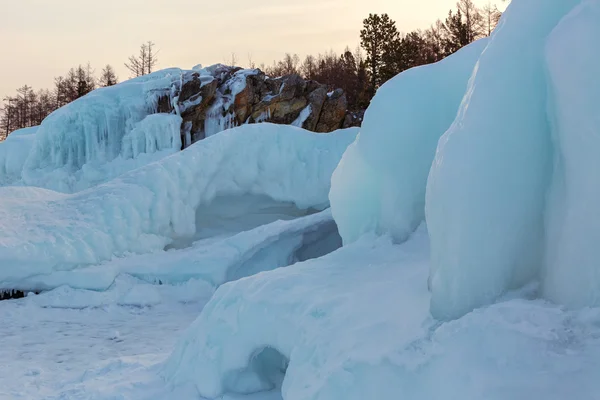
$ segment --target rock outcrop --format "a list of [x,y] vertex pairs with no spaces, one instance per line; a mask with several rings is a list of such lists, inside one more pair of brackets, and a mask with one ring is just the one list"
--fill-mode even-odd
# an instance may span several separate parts
[[291,124],[315,132],[326,133],[342,128],[347,120],[347,102],[345,92],[340,89],[328,93],[326,85],[310,80],[305,80],[298,75],[290,75],[272,79],[258,69],[247,70],[218,64],[207,68],[195,68],[189,71],[182,71],[182,77],[179,83],[161,93],[157,105],[157,112],[179,114],[183,120],[181,129],[183,147],[226,129],[248,123],[270,122],[280,124]]

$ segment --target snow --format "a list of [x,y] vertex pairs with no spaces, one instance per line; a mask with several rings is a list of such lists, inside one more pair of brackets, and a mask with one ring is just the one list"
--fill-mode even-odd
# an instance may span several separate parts
[[[244,215],[254,215],[259,224],[278,220],[282,212],[295,217],[328,207],[328,195],[331,175],[345,149],[355,138],[357,131],[352,129],[325,135],[316,134],[294,127],[269,124],[243,126],[199,142],[181,152],[123,175],[112,181],[75,194],[62,194],[38,188],[0,188],[0,262],[0,286],[10,288],[29,277],[74,269],[110,260],[116,256],[158,252],[170,245],[206,237],[206,231],[219,222],[214,216],[221,214],[223,221]],[[236,215],[236,208],[246,202],[252,206]],[[226,233],[222,229],[207,235],[216,236]],[[202,213],[211,207],[220,211]],[[247,222],[243,228],[253,228],[252,223]]]
[[443,323],[434,320],[429,313],[430,296],[427,287],[429,260],[427,231],[422,227],[403,245],[393,245],[389,237],[375,239],[369,235],[324,257],[232,282],[220,287],[194,323],[182,336],[162,372],[172,387],[195,386],[201,396],[212,399],[227,394],[243,394],[279,391],[285,400],[363,399],[524,399],[537,398],[562,400],[566,398],[593,399],[599,388],[595,370],[600,365],[599,314],[597,309],[570,312],[542,301],[528,299],[535,290],[522,291],[500,300],[498,304],[481,309],[455,321]]
[[345,243],[353,242],[366,233],[391,234],[397,242],[405,240],[424,219],[425,190],[427,178],[438,140],[454,119],[477,59],[487,44],[487,39],[481,39],[438,63],[408,70],[385,83],[378,91],[366,112],[358,140],[348,150],[334,174],[330,198],[334,215]]
[[[192,321],[207,300],[185,304],[172,301],[150,307],[138,307],[109,304],[101,306],[92,306],[94,297],[98,293],[61,289],[17,301],[4,301],[0,303],[0,317],[3,322],[0,331],[3,339],[0,354],[6,362],[0,363],[0,399],[11,399],[77,400],[84,399],[107,400],[111,399],[198,400],[193,391],[185,388],[169,390],[157,376],[162,362],[167,358],[179,333]],[[90,308],[67,307],[74,297],[90,304]],[[181,287],[162,287],[165,293],[175,296]]]
[[431,237],[432,257],[431,273],[432,313],[436,318],[447,319],[456,318],[478,307],[491,303],[505,291],[522,285],[537,275],[543,260],[544,215],[545,197],[551,175],[551,147],[548,121],[544,53],[546,38],[557,24],[580,1],[568,0],[558,2],[550,8],[544,0],[514,1],[507,10],[501,23],[492,36],[489,45],[480,57],[475,75],[470,83],[455,122],[440,140],[436,156],[428,179],[426,214]]
[[4,140],[0,142],[0,184],[8,184],[19,181],[22,169],[30,150],[33,145],[38,127],[31,127],[18,130],[13,132]]
[[[57,110],[47,117],[38,128],[34,128],[35,135],[25,135],[21,132],[11,139],[23,138],[23,143],[8,141],[0,147],[0,157],[3,167],[0,171],[0,183],[10,183],[47,188],[64,192],[79,191],[111,179],[122,173],[159,158],[157,153],[152,157],[139,157],[135,163],[126,154],[123,144],[124,136],[139,135],[144,131],[152,135],[148,140],[159,140],[158,136],[163,134],[156,129],[174,121],[162,123],[153,128],[149,126],[159,120],[153,119],[145,123],[143,121],[148,115],[156,112],[158,97],[179,82],[182,72],[178,69],[169,69],[131,80],[110,87],[98,89],[79,99]],[[13,147],[18,147],[18,153],[9,149]],[[164,133],[170,138],[171,131]]]
[[97,297],[104,300],[114,298],[112,294],[105,294],[124,276],[139,279],[151,292],[154,284],[182,285],[194,281],[196,287],[204,286],[205,292],[212,292],[223,283],[259,272],[287,266],[297,262],[321,256],[341,247],[341,241],[329,210],[316,214],[289,220],[276,219],[287,217],[282,215],[271,216],[272,222],[264,222],[261,226],[240,228],[237,232],[201,239],[183,248],[172,248],[147,254],[135,255],[110,260],[97,265],[91,265],[69,270],[58,270],[48,273],[28,275],[33,271],[23,271],[23,277],[15,277],[0,281],[0,288],[17,288],[23,291],[34,291],[49,290],[62,287],[99,291]]
[[[293,126],[254,124],[227,130],[180,151],[182,139],[192,141],[179,115],[156,114],[157,100],[167,92],[178,108],[177,90],[187,78],[179,69],[171,69],[96,92],[49,116],[41,127],[12,133],[0,148],[0,290],[24,290],[24,299],[0,301],[0,398],[60,400],[285,400],[453,399],[476,400],[597,400],[600,392],[600,316],[597,243],[600,238],[598,169],[600,82],[596,77],[600,56],[594,41],[600,34],[600,0],[513,0],[492,38],[471,45],[441,63],[408,71],[381,87],[361,128],[317,135]],[[220,65],[195,69],[202,82],[229,75]],[[218,107],[230,100],[229,94],[243,89],[248,72],[239,72]]]
[[592,43],[600,36],[600,1],[585,1],[575,9],[552,31],[546,47],[546,58],[549,72],[550,90],[553,95],[552,116],[554,146],[557,152],[551,196],[547,211],[547,227],[544,287],[545,296],[559,303],[573,307],[600,306],[600,277],[598,273],[600,230],[598,203],[600,199],[600,185],[595,175],[600,167],[597,150],[600,144],[600,81],[596,75],[600,64],[600,53],[597,46]]
[[32,126],[34,127],[29,127],[16,130],[10,133],[9,136],[13,138],[17,136],[30,135],[32,135],[36,133],[39,127],[40,126]]
[[309,105],[303,109],[300,113],[296,120],[292,122],[291,126],[302,127],[304,123],[312,113],[312,109],[311,105]]

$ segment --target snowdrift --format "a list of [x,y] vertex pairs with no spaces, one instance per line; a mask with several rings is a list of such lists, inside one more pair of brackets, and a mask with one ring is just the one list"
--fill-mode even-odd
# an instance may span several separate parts
[[504,291],[521,286],[539,273],[543,257],[545,196],[552,173],[552,151],[547,110],[548,101],[545,69],[544,48],[548,36],[561,19],[578,4],[580,0],[567,0],[553,3],[551,7],[543,0],[513,1],[479,60],[477,70],[470,84],[456,120],[441,139],[428,181],[426,210],[432,250],[431,270],[432,312],[435,317],[445,319],[456,318],[482,305],[490,304]]
[[[165,368],[165,374],[173,385],[193,382],[202,397],[215,398],[227,393],[247,394],[278,389],[286,400],[390,398],[390,385],[394,385],[390,370],[383,366],[390,352],[408,345],[413,339],[426,333],[428,308],[426,232],[422,229],[416,239],[405,248],[394,247],[386,237],[377,241],[363,240],[319,259],[264,273],[226,284],[219,288],[198,319],[180,341]],[[390,318],[391,304],[398,305],[397,318]],[[396,268],[400,261],[405,268]]]
[[[4,287],[17,288],[22,291],[46,291],[61,287],[110,293],[103,295],[93,295],[92,302],[86,306],[96,306],[95,301],[99,298],[103,301],[115,300],[113,294],[118,293],[117,301],[122,304],[124,298],[131,298],[122,287],[150,294],[145,298],[136,298],[138,302],[148,301],[151,305],[157,297],[152,285],[181,287],[188,285],[195,287],[202,286],[204,293],[210,294],[223,283],[261,272],[291,265],[297,262],[322,256],[341,247],[341,240],[329,209],[319,213],[286,221],[279,220],[239,233],[200,240],[183,249],[173,249],[115,259],[97,265],[28,276],[24,278],[0,282],[0,290]],[[61,298],[63,307],[74,305]],[[80,294],[74,304],[84,304]],[[119,283],[137,280],[135,285]]]
[[404,241],[424,219],[425,187],[438,140],[451,124],[455,117],[476,62],[487,43],[487,39],[481,39],[440,62],[408,70],[387,82],[378,91],[366,113],[359,137],[346,153],[333,176],[330,198],[334,215],[345,243],[350,243],[366,232],[381,234],[390,233],[396,242]]
[[428,310],[430,298],[426,283],[429,263],[427,231],[419,228],[403,246],[393,245],[390,239],[365,237],[325,257],[228,283],[218,289],[199,317],[182,337],[164,369],[164,374],[175,388],[192,382],[201,396],[212,399],[255,394],[257,398],[279,392],[284,400],[377,399],[474,399],[498,400],[539,398],[557,400],[568,398],[591,399],[600,387],[595,372],[600,365],[599,310],[569,312],[543,302],[508,298],[495,305],[472,313],[456,321],[441,324],[431,318]]
[[[345,149],[356,137],[357,130],[347,130],[325,135],[311,133],[295,127],[266,124],[256,124],[233,129],[199,142],[184,151],[126,174],[108,183],[74,194],[63,194],[39,188],[0,188],[0,197],[4,199],[0,207],[0,281],[4,286],[19,282],[28,277],[95,264],[131,253],[148,253],[162,250],[169,246],[182,247],[197,239],[231,233],[225,229],[214,229],[216,215],[225,221],[240,212],[235,204],[251,203],[251,207],[244,210],[243,231],[272,221],[305,215],[327,207],[331,175]],[[213,207],[220,213],[211,213],[213,220],[207,219],[204,209]]]

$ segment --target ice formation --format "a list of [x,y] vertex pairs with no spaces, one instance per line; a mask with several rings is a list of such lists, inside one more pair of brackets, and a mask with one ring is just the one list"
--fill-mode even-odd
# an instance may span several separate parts
[[[166,149],[165,142],[171,140],[173,119],[165,114],[164,122],[155,117],[144,123],[144,119],[150,114],[156,113],[159,97],[180,82],[182,72],[178,69],[169,69],[142,77],[133,79],[111,87],[98,89],[83,97],[55,111],[42,122],[34,136],[27,135],[27,145],[21,144],[18,151],[5,156],[4,148],[8,148],[21,136],[18,132],[9,135],[10,140],[0,146],[0,156],[3,160],[4,168],[0,170],[0,183],[16,183],[47,188],[64,192],[78,191],[107,180],[173,152],[159,152]],[[135,158],[131,147],[123,143],[125,136],[150,134],[146,140],[159,146],[151,156]],[[176,143],[171,141],[168,151],[176,147]]]
[[22,170],[26,159],[32,147],[38,127],[23,128],[13,132],[3,141],[0,141],[0,185],[7,184],[20,180]]
[[587,0],[565,17],[550,35],[545,49],[549,75],[554,146],[557,153],[550,201],[547,212],[547,253],[545,259],[544,296],[559,303],[574,307],[589,306],[600,306],[600,211],[598,207],[600,200],[600,183],[597,177],[600,166],[598,151],[600,147],[600,80],[597,75],[600,64],[600,50],[596,42],[600,36],[600,0]]
[[[426,285],[427,274],[426,232],[422,229],[416,239],[403,248],[392,245],[387,237],[375,242],[369,238],[321,258],[226,284],[217,291],[200,316],[184,336],[166,366],[165,374],[174,385],[193,382],[201,396],[213,399],[228,393],[247,394],[278,389],[286,400],[395,398],[391,371],[385,365],[390,352],[400,349],[427,332],[428,295]],[[398,306],[393,313],[399,318],[389,318],[391,304]]]
[[[101,91],[50,116],[40,128],[16,132],[0,145],[0,183],[14,185],[0,188],[0,289],[51,290],[40,295],[0,302],[0,334],[9,344],[0,348],[0,357],[15,361],[0,369],[0,396],[34,398],[41,388],[51,398],[188,398],[317,400],[424,399],[546,400],[595,399],[600,391],[600,297],[598,200],[600,81],[597,77],[600,54],[595,42],[600,35],[600,0],[513,0],[496,32],[438,64],[407,71],[381,88],[370,109],[358,140],[356,128],[321,136],[292,126],[264,124],[239,126],[180,150],[182,133],[186,143],[192,143],[191,130],[181,131],[182,113],[199,98],[179,102],[173,91],[171,115],[148,112],[166,85],[177,88],[183,78],[178,69],[164,72]],[[189,322],[190,314],[173,319],[187,301],[194,316],[200,314],[163,365],[173,342],[157,342]],[[215,106],[215,132],[231,121],[222,111],[243,78],[234,80]],[[81,322],[66,324],[45,309],[77,312]],[[220,67],[194,68],[194,72],[210,80]],[[33,369],[23,370],[40,349],[46,354]],[[52,178],[68,194],[28,185],[49,186]],[[84,350],[103,348],[108,339],[112,354]],[[426,225],[421,223],[426,178]],[[156,377],[160,367],[170,387]],[[68,373],[55,373],[64,361]],[[346,245],[342,249],[336,221]]]
[[226,284],[218,289],[199,317],[182,337],[164,369],[164,374],[175,388],[192,382],[201,396],[212,399],[248,395],[264,396],[278,391],[284,400],[447,399],[480,399],[499,400],[539,398],[557,400],[568,398],[592,399],[599,387],[595,369],[600,366],[599,313],[597,309],[571,313],[541,301],[506,298],[499,304],[476,311],[456,321],[441,324],[430,317],[427,282],[429,258],[427,232],[421,227],[402,246],[393,245],[388,238],[373,239],[369,235],[327,256]]
[[28,270],[18,271],[8,275],[0,270],[0,288],[16,288],[22,291],[47,291],[61,287],[97,291],[108,291],[121,276],[134,277],[144,284],[184,285],[188,282],[203,282],[204,287],[213,291],[223,283],[261,272],[287,266],[297,262],[319,257],[333,251],[342,245],[329,209],[319,213],[289,220],[279,220],[233,234],[216,236],[197,241],[185,248],[168,250],[113,259],[99,264],[67,270],[58,269],[48,273],[38,274],[34,271]]
[[567,0],[555,3],[551,8],[544,0],[515,1],[506,12],[502,22],[493,35],[487,48],[480,58],[475,76],[471,81],[456,121],[440,140],[436,157],[429,178],[427,192],[427,220],[430,232],[432,251],[431,279],[433,315],[439,318],[456,318],[480,306],[490,303],[506,290],[522,285],[537,274],[542,263],[544,230],[543,216],[547,186],[551,177],[551,159],[550,128],[547,115],[547,83],[545,78],[544,47],[547,37],[560,20],[578,4],[579,0]]
[[358,139],[348,150],[334,174],[330,198],[334,215],[345,243],[356,241],[363,233],[391,234],[396,241],[404,241],[424,219],[425,190],[427,178],[438,140],[454,119],[476,62],[487,43],[487,39],[481,39],[438,63],[415,68],[404,72],[386,83],[378,90],[366,113]]
[[[296,127],[268,124],[256,124],[236,128],[200,142],[181,152],[123,175],[112,181],[78,193],[68,195],[37,188],[0,188],[0,226],[0,282],[18,282],[27,277],[94,264],[130,253],[145,253],[163,250],[167,246],[177,246],[191,240],[227,234],[226,220],[246,215],[242,231],[282,218],[282,214],[293,217],[307,214],[327,207],[331,175],[345,149],[356,137],[357,129],[345,130],[326,135],[314,134]],[[221,216],[224,227],[214,232],[215,216]],[[245,203],[252,204],[240,214],[238,206]],[[211,207],[215,212],[204,212]]]

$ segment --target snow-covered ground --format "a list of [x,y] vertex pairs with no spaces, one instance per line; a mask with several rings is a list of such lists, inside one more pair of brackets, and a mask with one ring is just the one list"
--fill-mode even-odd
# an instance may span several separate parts
[[426,229],[422,226],[408,243],[393,246],[389,238],[366,237],[325,257],[250,277],[222,286],[202,311],[211,291],[197,282],[181,286],[153,285],[122,275],[106,293],[63,287],[26,299],[0,302],[0,335],[3,344],[0,348],[0,399],[108,399],[163,399],[200,400],[203,393],[207,398],[265,400],[284,399],[504,399],[587,400],[598,399],[600,358],[600,309],[570,311],[535,298],[535,286],[508,294],[493,306],[485,307],[449,323],[438,323],[428,314],[430,295],[427,289],[429,249]]
[[0,198],[0,290],[42,291],[18,300],[0,301],[0,399],[219,400],[533,400],[600,400],[600,281],[597,155],[600,151],[598,52],[593,46],[600,24],[600,0],[513,0],[492,38],[474,43],[439,64],[407,71],[383,86],[367,113],[361,133],[354,129],[320,136],[295,127],[250,125],[216,133],[179,153],[178,115],[146,115],[149,89],[179,76],[176,70],[169,70],[85,97],[53,115],[40,128],[19,132],[0,147]]

